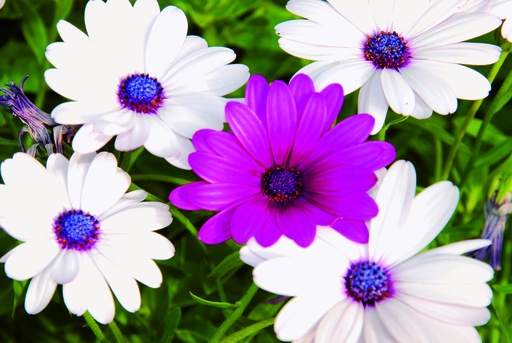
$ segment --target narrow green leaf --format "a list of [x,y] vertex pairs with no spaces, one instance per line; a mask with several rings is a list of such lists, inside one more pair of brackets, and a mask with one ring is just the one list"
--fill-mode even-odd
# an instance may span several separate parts
[[41,17],[32,4],[26,0],[21,1],[14,1],[15,6],[30,20],[22,20],[22,30],[24,37],[40,65],[43,63],[45,51],[48,44],[47,30]]
[[512,151],[512,140],[509,140],[497,146],[496,146],[480,156],[477,160],[474,166],[475,169],[484,166],[489,166],[500,161],[509,155]]
[[200,304],[208,306],[220,308],[229,309],[237,308],[239,306],[236,304],[232,304],[224,302],[219,302],[209,301],[201,298],[195,295],[191,292],[189,292],[193,299],[197,301]]
[[497,291],[501,293],[508,294],[512,294],[512,284],[509,284],[505,285],[494,285],[493,288]]
[[235,251],[222,260],[213,270],[209,276],[214,278],[219,279],[229,272],[240,267],[245,264],[240,259],[238,251]]
[[157,336],[160,343],[165,343],[172,342],[177,328],[179,323],[181,319],[181,308],[177,307],[179,308],[174,308],[168,311],[161,323]]

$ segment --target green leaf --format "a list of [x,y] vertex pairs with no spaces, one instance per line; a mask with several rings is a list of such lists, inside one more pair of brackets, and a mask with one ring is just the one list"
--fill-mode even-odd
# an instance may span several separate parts
[[219,302],[209,301],[201,298],[195,295],[191,292],[189,292],[193,299],[197,301],[200,304],[208,306],[226,309],[231,309],[236,308],[239,306],[236,304],[232,304],[225,302]]
[[512,294],[512,284],[508,284],[506,285],[493,285],[493,288],[497,291],[504,294]]
[[478,168],[482,166],[489,166],[500,161],[509,155],[512,151],[512,140],[509,140],[491,149],[484,154],[479,157],[476,162],[474,168]]
[[179,323],[181,319],[181,310],[178,306],[178,308],[174,308],[168,311],[161,323],[157,337],[159,337],[159,342],[163,343],[172,342],[177,328]]
[[22,21],[22,30],[24,37],[40,65],[43,65],[45,51],[48,44],[48,37],[46,28],[41,17],[32,4],[26,0],[14,2],[15,6],[23,13],[26,18],[31,18]]
[[231,271],[240,268],[244,263],[240,259],[238,250],[229,255],[217,265],[209,276],[218,279],[222,278],[226,274]]

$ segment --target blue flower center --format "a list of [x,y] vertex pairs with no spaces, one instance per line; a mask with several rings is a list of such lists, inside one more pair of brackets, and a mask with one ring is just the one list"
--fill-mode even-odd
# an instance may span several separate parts
[[73,209],[62,212],[54,221],[53,228],[57,241],[62,249],[71,249],[81,251],[87,251],[93,248],[99,237],[100,224],[98,220],[93,216],[80,210]]
[[366,306],[368,305],[372,306],[376,303],[388,297],[392,296],[393,292],[391,280],[387,271],[375,262],[364,261],[353,264],[344,277],[346,291],[348,296]]
[[163,87],[157,79],[149,76],[148,74],[141,74],[137,73],[128,76],[120,81],[117,94],[119,102],[123,108],[128,109],[139,114],[156,114],[158,109],[162,106],[165,98]]
[[264,195],[268,196],[270,201],[280,203],[284,203],[298,198],[302,191],[303,187],[303,180],[301,171],[293,167],[286,165],[277,165],[266,170],[261,179],[261,188]]
[[375,66],[381,69],[389,68],[394,69],[398,69],[406,64],[411,56],[410,50],[404,38],[399,35],[395,32],[391,33],[382,31],[380,33],[368,38],[363,47],[364,56],[368,61],[372,61]]

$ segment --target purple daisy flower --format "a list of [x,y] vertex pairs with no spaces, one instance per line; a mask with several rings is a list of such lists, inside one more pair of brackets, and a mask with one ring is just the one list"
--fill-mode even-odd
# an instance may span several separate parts
[[232,133],[207,130],[197,131],[192,140],[196,151],[188,157],[192,170],[204,180],[179,187],[170,194],[169,199],[177,207],[188,210],[219,211],[204,223],[199,233],[199,239],[208,244],[217,244],[232,238],[241,245],[253,236],[261,246],[271,246],[283,235],[304,247],[309,246],[314,240],[317,225],[330,226],[351,240],[364,243],[368,241],[368,231],[364,222],[376,216],[378,212],[377,205],[367,193],[377,182],[375,171],[389,164],[395,157],[395,149],[390,143],[378,141],[365,142],[374,126],[374,120],[369,114],[359,114],[346,119],[331,128],[343,104],[343,88],[337,84],[330,85],[316,93],[312,81],[307,75],[296,75],[289,84],[278,80],[269,85],[262,76],[253,75],[247,84],[245,103],[229,102],[225,107],[226,118]]

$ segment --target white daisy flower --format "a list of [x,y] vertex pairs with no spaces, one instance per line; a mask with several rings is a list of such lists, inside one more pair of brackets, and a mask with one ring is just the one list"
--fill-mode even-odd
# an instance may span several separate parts
[[137,190],[125,194],[130,184],[130,176],[118,167],[116,159],[112,154],[104,152],[97,155],[93,153],[84,155],[74,154],[69,161],[59,153],[50,155],[45,168],[35,159],[27,154],[18,153],[1,164],[1,174],[5,184],[0,184],[0,226],[10,235],[23,242],[1,258],[0,262],[5,262],[5,271],[8,277],[17,280],[32,279],[28,287],[24,307],[29,314],[36,314],[43,310],[50,301],[58,284],[63,284],[63,299],[70,312],[79,316],[88,311],[99,323],[108,323],[114,318],[115,308],[111,290],[124,308],[131,312],[137,311],[141,304],[140,292],[136,280],[150,287],[159,287],[162,282],[162,274],[153,259],[170,259],[174,254],[174,248],[169,240],[153,231],[166,227],[171,223],[172,218],[167,205],[155,202],[142,202],[147,196],[146,192]]
[[449,220],[457,205],[459,192],[448,180],[434,184],[415,197],[416,177],[412,163],[399,161],[392,165],[383,180],[375,199],[380,209],[377,217],[371,220],[369,244],[361,245],[348,240],[326,227],[321,228],[313,244],[307,248],[300,248],[283,238],[271,248],[262,248],[253,240],[241,251],[241,258],[254,266],[254,282],[263,289],[281,295],[293,297],[278,314],[274,327],[279,340],[305,343],[358,342],[480,342],[480,337],[474,326],[483,325],[489,320],[490,314],[487,308],[492,298],[492,292],[486,282],[493,277],[493,269],[483,262],[460,255],[491,244],[489,240],[475,240],[459,242],[420,253],[438,234]]
[[231,49],[220,47],[208,47],[205,40],[196,36],[187,36],[188,23],[183,11],[173,6],[169,6],[160,11],[157,0],[139,0],[132,6],[129,0],[87,1],[85,12],[87,35],[66,21],[59,21],[57,28],[63,42],[52,43],[47,47],[46,56],[56,69],[46,70],[45,79],[49,86],[59,94],[72,100],[56,107],[51,114],[58,123],[83,124],[73,140],[73,149],[80,153],[88,153],[100,149],[115,135],[115,149],[122,151],[129,151],[144,146],[150,153],[163,158],[177,167],[189,169],[188,156],[194,149],[189,139],[198,129],[208,128],[222,130],[224,120],[224,106],[227,100],[220,96],[233,92],[244,84],[249,76],[248,68],[244,65],[235,64],[227,65],[237,57]]
[[359,89],[358,111],[374,115],[376,122],[372,134],[377,133],[383,127],[388,106],[396,113],[421,119],[429,118],[433,111],[442,114],[453,113],[457,107],[457,98],[473,100],[486,97],[490,90],[490,82],[479,73],[460,64],[477,65],[491,64],[499,60],[500,48],[489,44],[463,42],[491,31],[500,25],[500,19],[490,13],[460,13],[459,9],[466,0],[385,0],[379,1],[357,0],[290,0],[286,7],[291,12],[307,19],[287,21],[276,26],[276,33],[280,35],[279,44],[283,50],[298,57],[315,61],[297,72],[309,75],[320,90],[330,83],[340,83],[347,94]]

